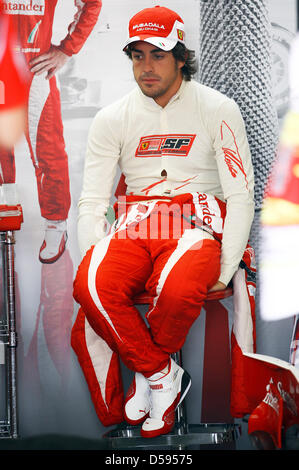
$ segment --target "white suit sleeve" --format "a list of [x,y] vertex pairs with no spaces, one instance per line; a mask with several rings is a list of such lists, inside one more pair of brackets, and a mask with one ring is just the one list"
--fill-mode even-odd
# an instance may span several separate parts
[[221,262],[221,272],[219,280],[227,285],[238,268],[239,263],[242,257],[247,244],[254,215],[254,176],[251,156],[246,133],[245,125],[238,106],[233,100],[228,100],[220,106],[214,123],[215,135],[214,145],[218,170],[225,200],[227,204],[227,210],[223,232]]
[[89,132],[85,162],[82,192],[78,204],[78,242],[82,257],[90,247],[105,236],[105,217],[110,201],[120,153],[120,144],[119,133],[113,123],[108,114],[106,108],[98,112],[94,119]]

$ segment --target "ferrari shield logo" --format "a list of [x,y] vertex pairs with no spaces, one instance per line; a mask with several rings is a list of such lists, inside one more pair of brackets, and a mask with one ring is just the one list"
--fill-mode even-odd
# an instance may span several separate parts
[[183,40],[184,36],[184,32],[183,31],[178,29],[177,31],[178,37],[179,40]]
[[142,142],[141,146],[142,150],[147,150],[149,146],[149,142]]

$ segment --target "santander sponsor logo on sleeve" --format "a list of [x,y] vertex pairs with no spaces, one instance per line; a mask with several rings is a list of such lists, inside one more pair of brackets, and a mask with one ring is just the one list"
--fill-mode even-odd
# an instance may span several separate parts
[[193,200],[198,218],[202,220],[204,224],[210,226],[213,231],[220,234],[223,230],[223,219],[219,205],[216,199],[211,195],[204,193],[196,193],[193,198]]
[[45,0],[3,0],[3,4],[2,8],[5,13],[15,15],[13,14],[26,15],[36,15],[43,16],[45,11]]

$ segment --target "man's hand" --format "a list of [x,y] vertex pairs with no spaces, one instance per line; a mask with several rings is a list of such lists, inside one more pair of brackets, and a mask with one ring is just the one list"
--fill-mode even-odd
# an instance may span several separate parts
[[68,59],[68,56],[55,46],[51,45],[50,49],[46,52],[36,57],[29,62],[30,71],[35,75],[39,75],[45,72],[48,72],[46,78],[49,79],[54,76],[57,71],[62,68]]
[[217,291],[221,290],[224,290],[226,287],[226,285],[220,281],[217,281],[215,285],[208,291],[211,292]]

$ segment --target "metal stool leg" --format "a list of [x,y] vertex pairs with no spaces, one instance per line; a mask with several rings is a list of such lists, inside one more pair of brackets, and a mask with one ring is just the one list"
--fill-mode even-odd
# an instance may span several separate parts
[[6,371],[7,382],[6,386],[7,394],[7,420],[9,437],[14,438],[18,437],[17,401],[17,359],[16,355],[17,341],[15,305],[14,260],[14,234],[12,231],[2,232],[1,237],[3,260],[3,275],[6,317],[6,323],[5,327],[7,340],[5,349]]
[[[176,414],[176,425],[178,434],[185,434],[188,432],[187,415],[185,403],[185,401],[184,401],[177,407]],[[182,349],[171,355],[173,360],[179,365],[183,368]]]

